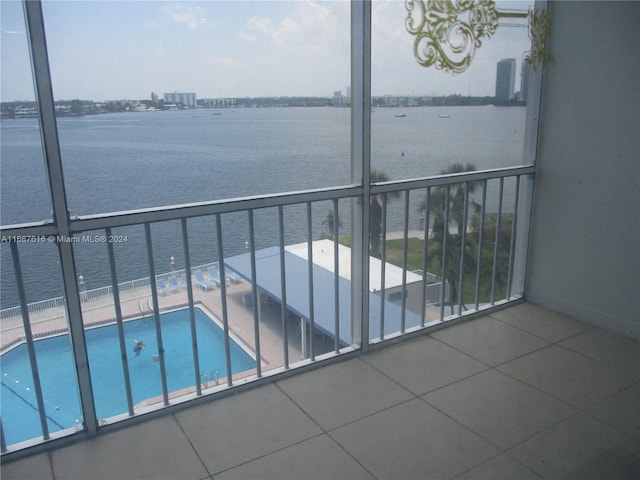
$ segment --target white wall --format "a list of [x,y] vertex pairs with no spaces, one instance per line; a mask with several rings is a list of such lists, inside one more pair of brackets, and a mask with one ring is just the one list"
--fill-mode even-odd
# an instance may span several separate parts
[[640,340],[640,74],[640,2],[552,2],[553,30],[549,46],[555,57],[555,64],[544,73],[533,217],[526,289],[526,296],[529,301]]

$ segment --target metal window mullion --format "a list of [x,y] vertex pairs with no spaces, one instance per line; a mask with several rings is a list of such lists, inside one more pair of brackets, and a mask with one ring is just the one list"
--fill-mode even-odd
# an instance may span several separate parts
[[287,326],[288,308],[287,299],[286,276],[285,240],[284,233],[284,219],[283,206],[278,206],[279,245],[280,259],[281,295],[281,299],[282,303],[281,307],[283,344],[283,350],[284,368],[289,370],[289,360],[288,351],[289,347],[288,342],[288,330]]
[[[403,232],[403,249],[402,278],[401,325],[401,333],[405,333],[406,315],[406,297],[407,289],[406,284],[407,280],[408,244],[409,213],[410,190],[405,190],[404,221]],[[386,237],[383,241],[386,243]]]
[[445,186],[445,208],[444,217],[443,234],[441,263],[441,282],[440,315],[440,321],[444,321],[444,305],[446,289],[446,271],[447,251],[447,247],[449,232],[449,212],[450,190],[450,186],[449,184]]
[[512,222],[509,257],[508,273],[507,288],[507,293],[506,297],[508,300],[511,296],[513,274],[513,270],[515,249],[516,238],[517,218],[517,214],[519,206],[520,177],[520,176],[516,176],[516,183],[514,207]]
[[468,217],[469,186],[469,185],[466,181],[464,184],[465,191],[464,192],[464,201],[463,224],[461,243],[461,247],[459,271],[458,304],[458,315],[462,315],[464,276],[464,268],[465,252],[466,240]]
[[381,248],[381,274],[380,297],[380,340],[384,340],[385,312],[386,282],[386,248],[387,226],[387,193],[382,193],[382,227],[381,236],[383,240]]
[[[59,236],[70,237],[70,225],[58,136],[52,87],[41,2],[36,0],[23,2],[38,108],[38,116],[40,124],[46,171],[49,184],[54,220]],[[72,244],[68,242],[59,242],[58,247],[69,322],[69,329],[84,425],[88,436],[97,435],[98,428],[82,316],[82,310],[79,294]]]
[[[233,383],[232,374],[232,366],[230,340],[230,335],[227,300],[226,285],[226,268],[224,263],[222,227],[221,218],[221,214],[216,214],[216,232],[217,244],[219,255],[219,270],[221,278],[220,285],[221,305],[224,336],[226,367],[227,385],[231,387]],[[260,357],[259,354],[255,360],[259,365]]]
[[28,305],[26,299],[26,295],[24,287],[22,271],[19,256],[17,244],[11,241],[11,250],[17,287],[20,300],[26,344],[32,373],[32,377],[42,432],[44,441],[49,439],[49,431],[45,406],[36,355],[34,342],[31,328]]
[[532,215],[533,194],[535,178],[533,174],[525,175],[522,195],[523,201],[518,205],[521,211],[518,216],[521,220],[517,223],[517,238],[515,259],[514,262],[514,276],[517,280],[518,295],[524,295],[525,290],[526,270],[531,221]]
[[[522,211],[519,217],[525,221],[519,221],[517,238],[518,238],[515,269],[519,294],[523,295],[525,291],[527,264],[532,217],[535,166],[537,162],[537,158],[541,110],[542,84],[545,68],[532,72],[530,77],[523,147],[523,162],[534,166],[533,172],[526,172],[523,200],[521,207]],[[545,0],[536,0],[534,10],[547,9],[549,2]]]
[[337,355],[339,353],[340,345],[340,337],[339,333],[340,319],[340,306],[339,283],[339,222],[338,198],[333,200],[334,224],[333,228],[334,234],[334,350]]
[[362,186],[362,195],[359,199],[360,203],[359,208],[356,199],[353,203],[352,268],[351,276],[352,334],[353,342],[364,351],[368,351],[369,337],[369,243],[370,220],[369,216],[370,200],[370,166],[371,108],[371,1],[351,1],[350,31],[351,59],[351,160],[352,164],[351,177],[352,183]]
[[163,341],[161,327],[160,309],[159,304],[154,261],[150,225],[149,223],[144,223],[150,278],[150,284],[152,297],[156,335],[156,339],[158,350],[163,400],[165,406],[169,405],[168,389]]
[[307,231],[308,235],[307,242],[308,264],[308,284],[309,306],[309,331],[310,357],[311,361],[315,361],[314,337],[315,329],[314,289],[314,280],[313,275],[314,271],[313,258],[313,248],[312,225],[312,214],[311,203],[307,202]]
[[499,248],[499,239],[501,224],[502,209],[503,203],[504,182],[504,178],[500,178],[499,196],[498,213],[497,211],[496,227],[492,273],[491,292],[490,303],[493,305],[495,302],[495,288],[497,272],[497,267]]
[[8,452],[7,451],[7,447],[2,420],[0,415],[0,443],[1,447],[0,449],[2,453]]
[[[342,187],[324,188],[319,189],[214,201],[149,208],[128,211],[112,212],[104,214],[78,215],[69,220],[70,232],[76,233],[110,227],[114,228],[173,220],[237,212],[244,212],[249,209],[294,205],[309,201],[316,202],[341,198],[351,198],[357,200],[363,195],[364,186],[359,184]],[[503,177],[534,174],[535,170],[533,166],[521,166],[486,170],[465,174],[443,175],[412,180],[405,180],[386,182],[371,186],[370,192],[379,195],[384,192],[410,190],[445,185],[454,181],[481,181],[485,179],[496,179]],[[25,224],[1,226],[1,231],[6,235],[56,235],[54,225],[40,222],[30,222]]]
[[421,319],[421,327],[425,327],[426,311],[428,275],[428,242],[430,218],[430,199],[431,187],[427,187],[425,197],[425,214],[424,233],[423,256],[423,269],[422,292]]
[[532,174],[535,170],[533,166],[518,166],[516,167],[508,167],[480,170],[455,174],[442,174],[434,176],[405,180],[395,180],[377,183],[371,187],[371,192],[378,195],[384,192],[397,192],[409,189],[414,190],[429,187],[443,187],[464,182],[479,182],[485,179],[494,179],[512,177],[518,175]]
[[[530,69],[530,73],[527,97],[527,104],[524,139],[523,146],[523,159],[525,164],[535,165],[537,156],[540,121],[542,98],[542,86],[545,67],[537,69]],[[547,0],[536,0],[534,3],[534,11],[546,10],[549,3]]]
[[[107,246],[114,303],[117,330],[122,366],[129,417],[135,415],[134,408],[127,354],[120,298],[119,293],[114,250],[112,242],[107,242]],[[112,233],[110,228],[106,228],[105,231],[107,239],[111,238]]]
[[254,336],[256,359],[256,374],[259,379],[262,375],[260,347],[259,322],[259,302],[257,282],[257,273],[255,247],[254,216],[254,212],[251,208],[248,212],[250,253],[252,292],[252,297],[254,321]]
[[185,262],[185,274],[187,293],[192,350],[194,366],[194,376],[197,396],[202,395],[201,386],[201,379],[199,358],[198,349],[197,330],[196,325],[194,303],[191,278],[191,267],[189,245],[187,225],[187,218],[182,218],[181,225],[183,247]]
[[488,180],[484,179],[483,184],[481,210],[480,225],[478,235],[479,235],[477,261],[475,293],[475,309],[478,310],[479,306],[480,280],[481,278],[481,269],[483,246],[484,233],[485,215],[486,210],[485,208],[487,192],[487,184]]

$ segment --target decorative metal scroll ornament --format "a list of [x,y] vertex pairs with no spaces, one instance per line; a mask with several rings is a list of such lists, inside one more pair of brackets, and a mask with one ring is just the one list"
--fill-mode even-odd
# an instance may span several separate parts
[[408,13],[405,25],[409,33],[416,36],[414,43],[414,55],[419,64],[425,67],[435,66],[435,68],[452,73],[463,73],[470,65],[477,49],[481,47],[483,39],[493,36],[501,19],[510,19],[527,18],[530,13],[523,11],[504,11],[496,9],[494,0],[405,0],[405,7]]

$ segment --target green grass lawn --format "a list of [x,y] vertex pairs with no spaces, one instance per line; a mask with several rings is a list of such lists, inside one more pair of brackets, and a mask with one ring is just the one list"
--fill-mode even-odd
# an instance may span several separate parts
[[[407,267],[409,271],[423,270],[424,241],[417,238],[408,238]],[[472,266],[463,276],[463,299],[466,305],[471,306],[475,304],[476,276],[476,267]],[[386,245],[386,261],[401,268],[403,267],[403,239],[387,240]],[[479,293],[479,303],[486,303],[490,301],[490,279],[486,277],[481,278]],[[439,255],[433,255],[428,260],[427,271],[438,276],[443,275]],[[505,296],[505,287],[498,282],[495,291],[495,298],[499,299]],[[492,245],[486,245],[483,249],[485,253],[483,261],[489,266],[492,258],[487,259],[487,252],[492,252]],[[339,242],[350,247],[351,241],[350,235],[342,235]],[[478,252],[474,242],[471,238],[471,251]],[[460,242],[459,236],[453,234],[450,240]],[[475,254],[472,262],[475,266]],[[456,278],[456,289],[459,285]]]
[[[408,239],[407,266],[410,271],[423,269],[424,247],[424,241],[416,238]],[[474,254],[472,267],[468,271],[463,274],[463,300],[468,305],[475,304],[476,286],[476,261]],[[386,244],[386,261],[402,268],[403,264],[403,240],[388,240]],[[491,279],[481,277],[479,293],[479,302],[484,303],[489,302],[491,297],[490,286]],[[442,268],[440,259],[440,255],[428,257],[427,271],[438,276],[442,276]],[[495,294],[495,299],[502,298],[506,294],[504,286],[496,285]],[[452,235],[450,240],[460,242],[460,238],[456,235]],[[471,251],[477,252],[477,246],[473,241]],[[456,280],[456,289],[459,285],[459,276]],[[488,251],[485,247],[484,252]]]

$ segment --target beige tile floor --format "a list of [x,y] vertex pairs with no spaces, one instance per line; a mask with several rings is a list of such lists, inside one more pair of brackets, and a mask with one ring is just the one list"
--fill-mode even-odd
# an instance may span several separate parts
[[2,465],[2,479],[339,479],[628,479],[640,479],[640,343],[619,337],[530,304],[524,304],[341,362],[268,384],[76,444]]

